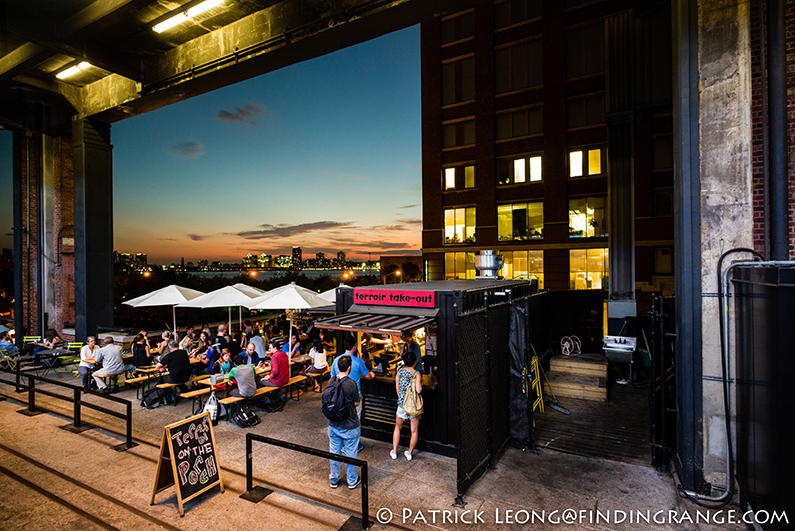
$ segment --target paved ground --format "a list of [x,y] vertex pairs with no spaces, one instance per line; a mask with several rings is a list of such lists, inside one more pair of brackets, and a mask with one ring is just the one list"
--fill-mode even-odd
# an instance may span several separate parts
[[[133,400],[134,439],[141,444],[123,453],[112,450],[123,439],[100,428],[76,434],[59,428],[71,423],[71,404],[42,396],[36,402],[51,412],[29,418],[16,412],[25,407],[26,394],[17,395],[11,386],[0,385],[0,421],[0,530],[178,529],[183,530],[230,529],[337,530],[353,515],[361,514],[361,490],[329,489],[327,461],[274,447],[254,446],[254,482],[276,491],[256,505],[239,497],[245,490],[245,430],[221,421],[215,429],[225,493],[216,488],[187,503],[185,518],[180,518],[173,488],[159,494],[150,506],[162,427],[191,415],[188,401],[152,410],[140,409],[133,390],[116,395]],[[501,528],[552,530],[563,528],[592,530],[633,529],[746,530],[743,524],[688,522],[708,514],[676,496],[672,479],[650,468],[544,450],[531,454],[509,449],[492,472],[487,473],[466,493],[464,510],[452,506],[456,492],[456,460],[419,452],[413,461],[390,460],[386,443],[365,440],[365,450],[358,456],[370,466],[370,519],[393,517],[389,525],[375,522],[373,529],[491,530]],[[319,395],[311,392],[288,404],[282,412],[263,415],[254,432],[320,449],[327,449],[326,422],[319,410]],[[123,425],[116,419],[84,408],[83,420],[122,433]],[[729,517],[725,513],[708,515],[722,522]],[[635,523],[639,515],[660,521]],[[671,522],[672,513],[681,523]]]

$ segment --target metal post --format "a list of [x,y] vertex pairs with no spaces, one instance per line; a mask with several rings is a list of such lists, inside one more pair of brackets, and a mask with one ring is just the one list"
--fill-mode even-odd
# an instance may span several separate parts
[[252,439],[251,434],[246,434],[246,491],[250,493],[253,489],[253,476],[252,443]]
[[28,380],[28,395],[29,393],[28,402],[29,404],[28,411],[32,413],[36,411],[35,402],[35,391],[34,380],[32,376],[33,375],[29,375]]
[[78,387],[74,387],[74,428],[81,428],[81,408],[80,404],[81,400],[81,389]]
[[126,428],[126,434],[127,438],[126,442],[127,448],[133,448],[132,433],[132,402],[128,400],[126,410],[127,419]]
[[491,357],[489,327],[488,298],[488,292],[484,292],[484,322],[486,349],[484,354],[485,360],[486,381],[485,381],[487,404],[486,408],[487,414],[487,423],[486,427],[488,444],[488,463],[487,468],[494,469],[494,455],[492,407],[491,370]]
[[362,490],[362,529],[365,530],[369,528],[369,507],[368,484],[368,467],[365,463],[361,468]]

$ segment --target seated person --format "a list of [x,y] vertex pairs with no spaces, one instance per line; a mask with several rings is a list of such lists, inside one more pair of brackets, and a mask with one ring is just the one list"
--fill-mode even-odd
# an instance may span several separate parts
[[328,367],[326,352],[319,338],[313,339],[313,346],[309,353],[309,354],[312,359],[312,363],[306,372],[306,374],[314,385],[314,390],[319,390],[319,384],[313,377],[313,375],[323,374]]
[[39,353],[44,350],[52,350],[58,347],[56,346],[63,341],[54,329],[48,329],[45,333],[45,339],[43,343],[37,343],[33,351],[34,361],[34,365],[39,365],[40,358]]
[[229,379],[237,384],[230,394],[231,396],[247,398],[253,396],[260,387],[266,386],[259,378],[256,373],[254,365],[249,364],[245,364],[243,356],[239,355],[234,358],[236,366],[232,368],[229,374]]
[[148,367],[151,363],[151,356],[145,336],[140,333],[134,337],[132,348],[133,358],[133,365],[137,367]]
[[77,369],[82,378],[82,384],[85,389],[90,389],[90,384],[91,372],[96,362],[96,356],[100,348],[96,344],[96,340],[95,336],[88,336],[86,339],[86,344],[81,348],[80,355],[80,362]]
[[254,342],[249,342],[246,347],[246,349],[241,356],[244,364],[249,364],[255,366],[259,365],[260,359],[256,352],[256,348]]
[[192,369],[189,357],[186,351],[179,349],[179,345],[176,341],[172,340],[166,348],[169,352],[164,355],[156,366],[159,371],[163,372],[168,368],[169,374],[163,376],[163,381],[167,383],[181,384],[186,382],[192,376]]
[[265,339],[261,336],[258,328],[254,327],[251,333],[252,334],[249,340],[249,344],[253,343],[255,346],[255,351],[260,359],[264,359],[267,349],[265,342]]
[[268,350],[271,360],[270,364],[271,372],[269,376],[264,380],[264,384],[273,387],[281,387],[287,384],[290,378],[289,365],[286,353],[278,349],[275,343],[271,342]]
[[103,347],[98,350],[95,359],[96,363],[103,362],[103,368],[94,372],[93,377],[95,380],[99,391],[103,393],[110,393],[104,381],[103,377],[108,375],[122,373],[125,369],[122,359],[122,350],[120,346],[115,345],[112,337],[108,336],[103,339]]
[[282,347],[282,351],[288,355],[288,357],[297,356],[300,354],[300,343],[298,340],[298,336],[294,331],[290,338],[290,342],[289,346],[285,343]]
[[9,332],[5,331],[0,334],[0,347],[9,357],[13,357],[19,353],[19,348],[11,342]]
[[232,360],[231,354],[228,348],[224,348],[221,353],[221,355],[217,361],[213,365],[212,373],[216,374],[220,374],[224,375],[228,374],[235,366],[235,364]]

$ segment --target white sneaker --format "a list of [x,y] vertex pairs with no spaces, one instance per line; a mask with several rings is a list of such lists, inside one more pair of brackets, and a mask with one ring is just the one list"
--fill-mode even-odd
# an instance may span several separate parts
[[404,455],[407,461],[411,461],[412,459],[413,458],[411,452],[410,454],[408,450],[405,450],[404,453]]
[[397,458],[397,452],[396,454],[395,450],[390,450],[390,456],[392,460],[396,460]]

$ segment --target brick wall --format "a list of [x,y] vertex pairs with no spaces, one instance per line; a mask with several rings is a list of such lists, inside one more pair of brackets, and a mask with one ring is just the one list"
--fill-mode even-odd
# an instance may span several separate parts
[[[754,249],[764,254],[768,254],[765,248],[764,162],[764,149],[762,74],[760,52],[761,41],[760,36],[760,15],[757,2],[751,2],[752,80],[752,164],[754,224]],[[789,0],[786,4],[786,41],[787,57],[788,141],[789,213],[789,239],[790,259],[795,258],[795,193],[795,0]]]

